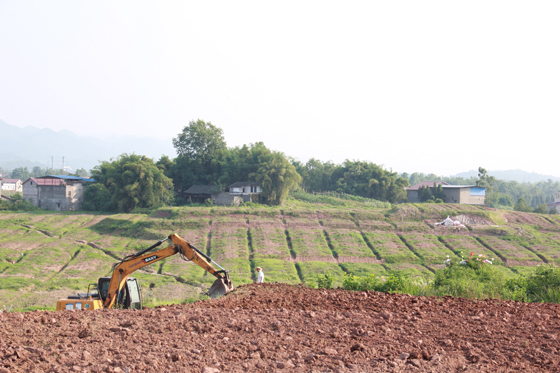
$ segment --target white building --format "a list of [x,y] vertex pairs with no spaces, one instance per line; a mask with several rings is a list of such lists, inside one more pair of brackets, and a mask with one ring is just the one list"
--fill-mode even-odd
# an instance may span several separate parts
[[237,182],[230,185],[226,188],[226,192],[230,194],[230,195],[239,196],[243,197],[243,202],[258,202],[258,197],[263,191],[261,186],[256,182]]
[[19,179],[0,179],[1,189],[6,192],[11,193],[22,192],[23,190],[22,185],[22,181]]

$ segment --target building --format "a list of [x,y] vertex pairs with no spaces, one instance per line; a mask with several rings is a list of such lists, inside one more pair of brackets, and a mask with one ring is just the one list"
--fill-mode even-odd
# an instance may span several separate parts
[[549,213],[551,209],[555,207],[558,212],[560,212],[560,191],[559,191],[555,193],[554,198],[554,202],[548,203],[547,205]]
[[221,188],[213,185],[193,185],[183,193],[185,198],[192,203],[205,203],[207,199],[213,200],[221,193],[224,191]]
[[190,203],[204,203],[208,200],[212,200],[216,205],[227,206],[238,206],[243,202],[258,202],[258,195],[262,193],[262,189],[256,182],[237,182],[227,187],[225,191],[217,186],[207,185],[194,185],[182,194]]
[[261,186],[256,182],[237,182],[227,186],[226,190],[229,194],[242,197],[244,202],[259,202],[259,196],[263,191]]
[[5,194],[17,193],[17,192],[21,193],[22,191],[22,181],[19,179],[9,179],[5,178],[7,179],[0,179],[1,189],[3,191],[7,193]]
[[444,203],[454,203],[476,205],[484,205],[485,201],[485,188],[474,185],[451,185],[443,181],[425,181],[406,189],[409,202],[414,203],[421,202],[418,198],[418,190],[422,187],[428,187],[433,188],[435,182],[436,186],[441,185],[445,196]]
[[34,178],[30,178],[23,183],[23,199],[32,201],[33,205],[46,210],[63,211],[75,211],[81,209],[83,201],[85,188],[89,183],[95,181],[92,179],[74,176],[58,175],[50,175]]

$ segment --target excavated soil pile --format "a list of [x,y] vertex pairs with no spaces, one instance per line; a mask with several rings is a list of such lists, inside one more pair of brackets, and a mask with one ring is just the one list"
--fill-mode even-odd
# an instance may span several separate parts
[[451,298],[431,298],[369,292],[352,292],[340,290],[315,290],[304,287],[281,284],[252,285],[240,286],[235,292],[220,299],[139,311],[123,310],[39,312],[0,314],[0,372],[254,372],[258,371],[323,372],[507,372],[512,371],[529,372],[560,371],[559,341],[560,327],[560,306],[551,304],[527,304],[515,302],[479,301]]

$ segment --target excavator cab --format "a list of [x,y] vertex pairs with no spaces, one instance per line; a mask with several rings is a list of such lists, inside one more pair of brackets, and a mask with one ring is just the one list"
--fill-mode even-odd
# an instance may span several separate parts
[[[129,277],[120,292],[116,300],[116,308],[133,309],[142,309],[142,297],[139,284],[136,278]],[[98,279],[98,285],[99,295],[104,303],[108,294],[111,277],[103,277]]]

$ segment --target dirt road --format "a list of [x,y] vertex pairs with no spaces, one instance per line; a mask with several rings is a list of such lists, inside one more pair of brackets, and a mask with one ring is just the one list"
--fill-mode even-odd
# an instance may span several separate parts
[[304,287],[279,284],[252,285],[240,286],[236,291],[221,299],[138,311],[123,310],[40,312],[0,314],[0,372],[255,372],[259,371],[304,372],[526,372],[559,371],[560,305],[489,301],[474,301],[452,298],[430,298],[367,292],[351,292],[340,290],[315,290]]

